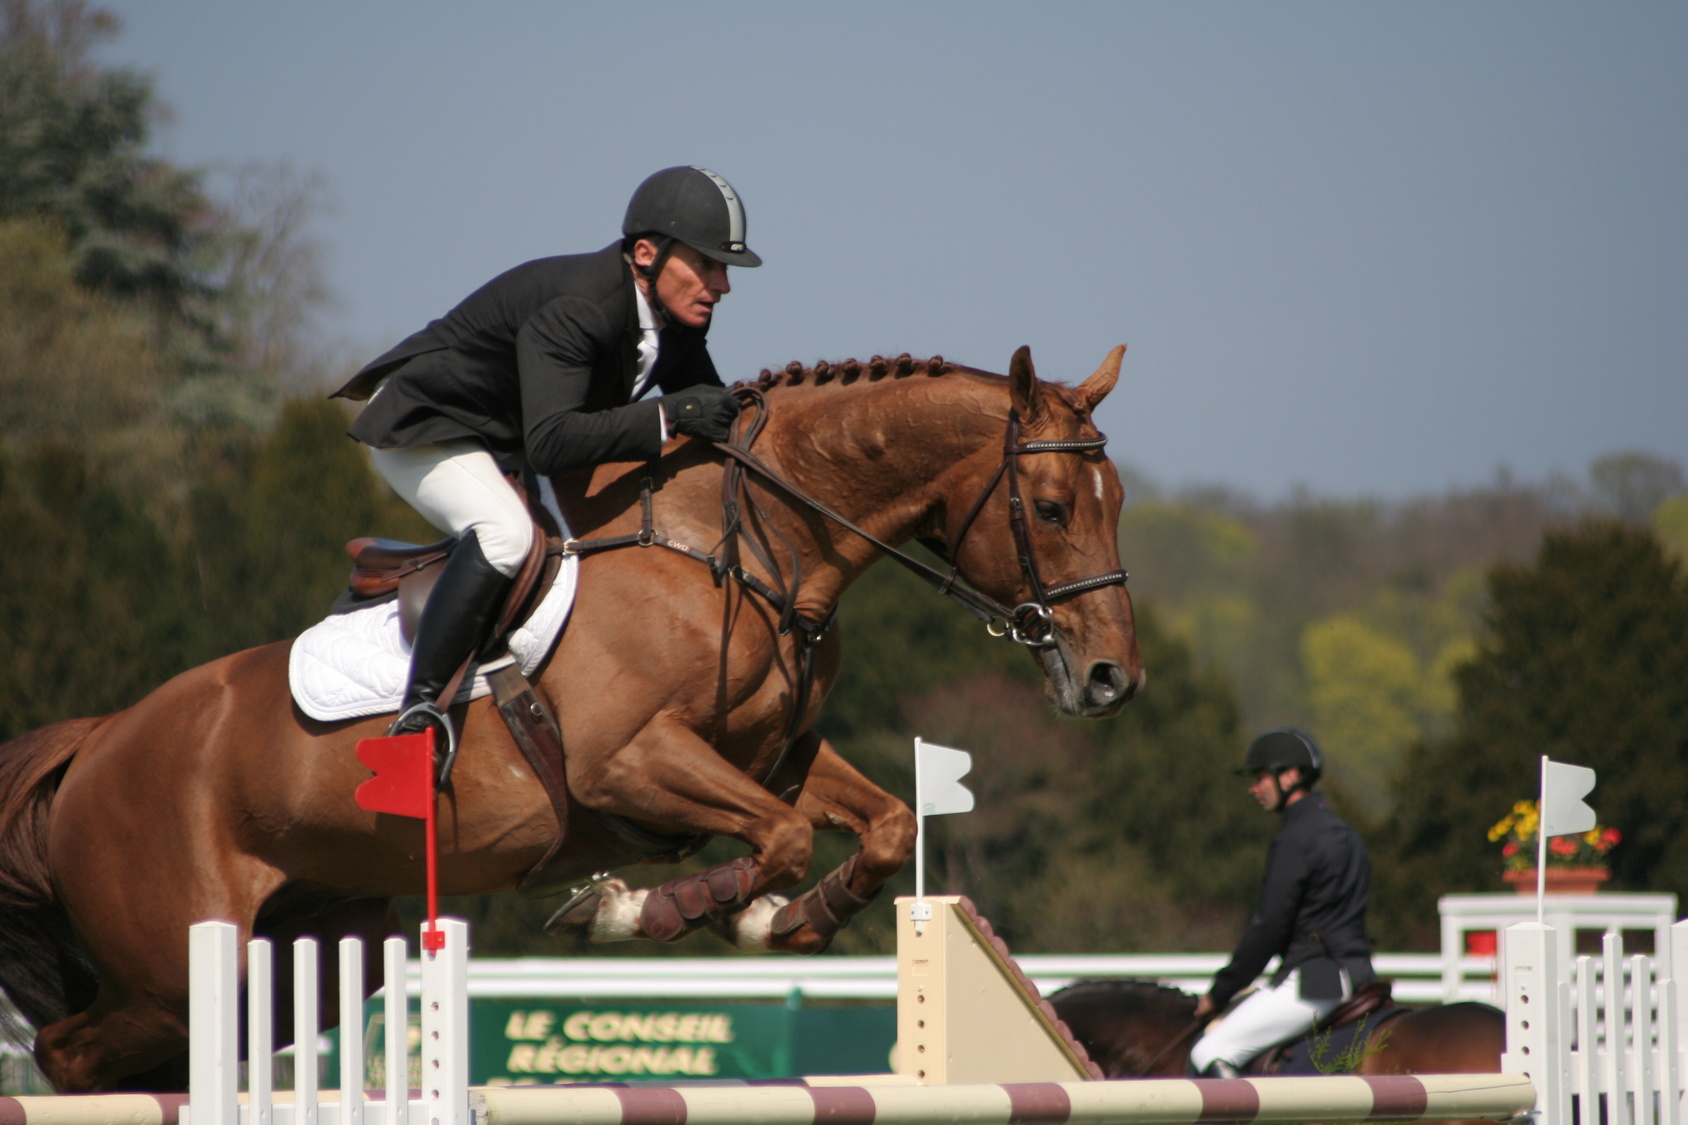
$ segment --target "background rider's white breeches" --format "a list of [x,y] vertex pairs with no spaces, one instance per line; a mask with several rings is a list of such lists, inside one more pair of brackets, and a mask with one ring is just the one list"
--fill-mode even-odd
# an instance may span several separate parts
[[532,543],[532,522],[521,500],[484,447],[473,441],[455,441],[411,447],[370,450],[374,466],[395,492],[438,529],[459,538],[474,530],[487,563],[507,577],[513,577],[526,559]]
[[[1217,1059],[1240,1071],[1256,1056],[1274,1046],[1310,1031],[1318,1021],[1342,1003],[1341,999],[1307,1000],[1299,996],[1299,974],[1298,970],[1291,973],[1280,985],[1263,987],[1246,998],[1192,1047],[1190,1059],[1192,1068],[1200,1073]],[[1344,974],[1345,994],[1349,991]]]

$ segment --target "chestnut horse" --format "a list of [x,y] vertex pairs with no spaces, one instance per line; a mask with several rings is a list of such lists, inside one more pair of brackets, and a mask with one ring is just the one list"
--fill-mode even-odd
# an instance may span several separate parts
[[[790,367],[745,390],[744,449],[677,440],[649,465],[608,465],[557,484],[574,535],[607,538],[651,529],[700,557],[723,548],[723,523],[742,529],[743,561],[723,574],[675,550],[622,550],[584,555],[573,619],[535,681],[562,727],[570,805],[563,823],[488,699],[455,707],[462,748],[439,814],[441,893],[476,894],[514,889],[562,836],[547,881],[575,881],[668,851],[685,838],[729,836],[748,844],[749,855],[647,891],[600,879],[562,917],[599,942],[645,936],[671,941],[708,925],[748,949],[815,953],[912,855],[915,820],[907,807],[851,768],[811,726],[839,665],[839,638],[824,628],[848,585],[890,547],[920,538],[958,572],[934,582],[1027,646],[1045,671],[1049,700],[1066,715],[1104,718],[1119,711],[1144,679],[1116,541],[1123,492],[1091,413],[1117,381],[1123,346],[1078,388],[1040,382],[1023,347],[1004,377],[932,360]],[[422,825],[358,808],[352,792],[369,774],[353,755],[356,740],[382,733],[387,717],[323,724],[303,715],[289,697],[287,642],[235,654],[180,674],[123,712],[51,725],[0,747],[0,983],[37,1033],[35,1058],[57,1090],[167,1089],[185,1079],[188,924],[208,917],[233,921],[245,935],[379,938],[392,931],[391,897],[422,889]],[[846,830],[860,839],[853,857],[795,900],[766,896],[804,878],[816,830]],[[724,464],[742,465],[744,487],[724,490]],[[369,981],[379,985],[378,942],[370,940]],[[330,958],[323,993],[337,987]],[[278,1042],[292,1017],[278,1012]]]

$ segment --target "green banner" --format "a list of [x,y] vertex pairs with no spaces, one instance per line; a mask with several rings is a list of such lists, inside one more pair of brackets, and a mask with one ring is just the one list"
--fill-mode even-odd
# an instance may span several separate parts
[[[474,1085],[625,1081],[661,1082],[706,1079],[764,1079],[826,1074],[884,1073],[890,1069],[889,1054],[895,1038],[896,1013],[892,1005],[799,1007],[788,1004],[736,1002],[674,1004],[542,999],[472,1000],[471,1005],[470,1077]],[[367,1003],[363,1038],[368,1088],[381,1089],[385,1082],[385,1017],[379,1000]],[[419,1086],[419,1017],[413,1012],[407,1036],[412,1088]],[[337,1084],[338,1067],[337,1050],[323,1059],[323,1082]]]

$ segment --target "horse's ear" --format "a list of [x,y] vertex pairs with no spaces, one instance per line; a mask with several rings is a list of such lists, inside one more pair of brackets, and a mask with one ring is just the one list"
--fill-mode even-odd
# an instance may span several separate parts
[[1089,410],[1093,411],[1106,395],[1115,387],[1126,351],[1126,345],[1122,344],[1113,348],[1096,372],[1077,388],[1079,396]]
[[1009,375],[1012,406],[1024,422],[1032,422],[1039,417],[1043,409],[1041,385],[1036,376],[1031,357],[1029,346],[1022,345],[1014,353],[1011,361]]

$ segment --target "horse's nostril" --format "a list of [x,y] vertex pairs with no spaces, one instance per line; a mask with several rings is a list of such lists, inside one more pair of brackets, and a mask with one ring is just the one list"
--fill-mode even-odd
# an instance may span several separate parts
[[1121,665],[1112,661],[1097,661],[1091,665],[1087,680],[1087,696],[1091,705],[1105,705],[1129,696],[1131,686]]

